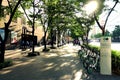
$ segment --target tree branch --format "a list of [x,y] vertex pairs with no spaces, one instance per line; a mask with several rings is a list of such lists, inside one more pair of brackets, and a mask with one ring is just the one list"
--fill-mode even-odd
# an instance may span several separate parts
[[8,28],[12,20],[17,9],[22,0],[18,0],[18,1],[15,6],[13,10],[10,14],[10,17],[7,23],[3,23],[5,24],[5,37],[4,41],[6,41],[8,37],[8,30],[9,32]]
[[2,1],[4,0],[0,0],[0,9],[2,6]]
[[34,15],[36,16],[40,13],[41,9],[39,9],[37,13]]
[[10,2],[11,1],[7,0],[10,10],[11,14],[12,12],[12,5],[11,7]]
[[117,5],[118,1],[119,0],[116,0],[115,4],[114,5],[108,14],[106,18],[105,23],[103,27],[105,28],[106,25],[109,17],[116,5]]
[[[10,15],[10,18],[8,22],[6,23],[9,25],[10,25],[11,22],[13,17],[14,17],[14,15],[18,7],[22,0],[18,0],[18,1]],[[8,27],[9,27],[9,26],[8,26]]]
[[[2,0],[0,0],[0,11],[2,10]],[[0,15],[3,13],[1,12],[0,12]],[[1,17],[1,16],[0,16],[0,17]]]
[[39,4],[41,0],[39,0],[35,5]]
[[2,44],[3,41],[2,36],[0,34],[0,40]]
[[27,14],[25,9],[22,5],[21,3],[20,5],[22,8],[27,18],[30,22],[31,24],[32,22],[28,16],[28,14]]
[[101,30],[103,30],[103,28],[100,24],[94,12],[94,18],[98,25]]

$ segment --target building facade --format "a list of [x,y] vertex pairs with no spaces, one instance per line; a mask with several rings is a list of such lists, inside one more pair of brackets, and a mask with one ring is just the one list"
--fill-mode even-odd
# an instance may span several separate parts
[[[8,41],[9,44],[13,43],[17,41],[20,41],[21,40],[22,28],[25,27],[27,28],[25,29],[29,29],[27,30],[32,31],[32,29],[28,24],[27,26],[27,21],[25,15],[24,17],[24,13],[23,16],[17,18],[13,20],[12,21],[9,27],[10,32],[11,30],[10,34],[9,38],[10,38]],[[0,33],[4,35],[1,36],[5,35],[2,33],[5,31],[1,30],[5,27],[4,23],[8,21],[10,17],[10,13],[6,14],[2,17],[0,19]],[[43,36],[43,31],[42,26],[39,26],[35,28],[35,34],[37,37],[37,41],[39,42]],[[2,5],[3,6],[8,6],[8,4],[7,0],[3,0]]]

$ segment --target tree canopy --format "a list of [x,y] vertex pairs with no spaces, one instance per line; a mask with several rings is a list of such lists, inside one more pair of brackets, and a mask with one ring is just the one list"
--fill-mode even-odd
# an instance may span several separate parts
[[117,39],[118,38],[119,40],[120,36],[120,25],[116,25],[114,31],[112,32],[112,36],[115,40],[115,37]]
[[[35,28],[34,28],[36,19],[37,20],[40,20],[37,18],[41,18],[41,23],[45,21],[45,22],[47,23],[43,25],[46,26],[46,24],[48,29],[49,29],[51,37],[51,39],[53,39],[53,34],[54,36],[53,30],[57,30],[58,32],[58,42],[61,41],[62,41],[61,36],[64,36],[67,32],[68,28],[71,32],[71,35],[75,37],[84,37],[84,36],[88,37],[88,34],[91,28],[90,26],[94,24],[93,14],[92,16],[90,16],[83,12],[82,8],[90,1],[88,0],[7,0],[9,6],[5,7],[10,14],[10,18],[7,23],[6,21],[5,24],[5,40],[2,40],[1,36],[0,39],[0,40],[2,43],[1,51],[4,50],[5,50],[5,43],[8,37],[8,29],[13,19],[18,17],[21,16],[22,12],[20,12],[18,8],[19,8],[20,4],[19,6],[20,3],[22,8],[23,8],[24,12],[22,13],[27,14],[25,11],[26,8],[27,10],[31,8],[32,9],[29,13],[30,15],[27,16],[31,24],[33,29],[32,31],[32,35],[34,36],[34,32]],[[99,7],[96,11],[95,13],[97,18],[100,13],[101,13],[104,6],[104,1],[106,0],[95,0],[97,1],[99,5],[97,6]],[[4,0],[0,0],[0,14],[4,13],[2,12],[4,8],[4,7],[2,5],[2,1]],[[0,52],[4,54],[0,55],[0,62],[3,62],[4,56],[5,51]],[[79,11],[82,15],[79,17],[76,16],[76,12],[77,14]],[[45,20],[45,14],[46,15],[46,22]],[[52,41],[54,40],[50,40]],[[43,12],[45,13],[42,13]],[[40,16],[41,15],[43,16]],[[46,31],[45,32],[46,34]]]

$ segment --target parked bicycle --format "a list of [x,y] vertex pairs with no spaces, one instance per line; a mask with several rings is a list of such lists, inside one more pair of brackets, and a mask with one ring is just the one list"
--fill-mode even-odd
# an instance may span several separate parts
[[88,73],[93,73],[95,71],[100,71],[100,52],[98,50],[91,48],[88,46],[81,46],[81,48],[78,52],[78,57],[79,55],[80,60],[83,64],[83,66],[86,70]]

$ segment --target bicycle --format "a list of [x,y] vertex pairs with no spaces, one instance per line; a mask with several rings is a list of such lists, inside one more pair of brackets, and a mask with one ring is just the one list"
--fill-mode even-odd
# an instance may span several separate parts
[[87,71],[87,73],[92,73],[94,70],[98,72],[99,70],[100,72],[100,62],[99,64],[100,60],[100,52],[98,52],[98,50],[90,48],[91,47],[85,46],[81,46],[81,50],[78,51],[78,55],[80,59],[80,60],[83,64],[83,66]]
[[89,56],[88,60],[89,58],[89,66],[87,68],[87,72],[91,74],[91,72],[92,74],[94,70],[95,71],[100,72],[100,52],[97,52],[93,50],[92,52],[95,54],[91,56]]

